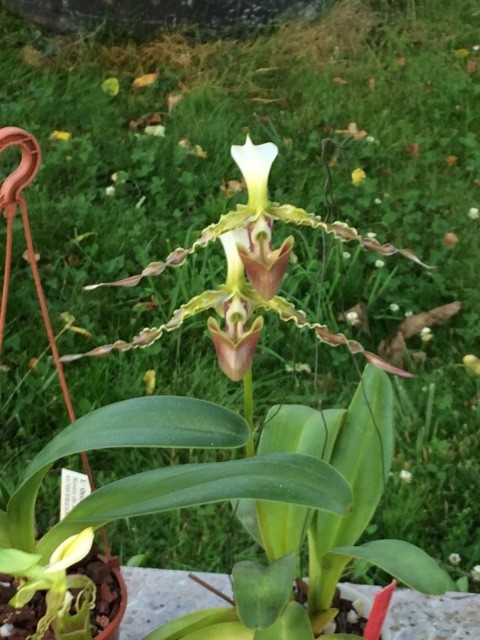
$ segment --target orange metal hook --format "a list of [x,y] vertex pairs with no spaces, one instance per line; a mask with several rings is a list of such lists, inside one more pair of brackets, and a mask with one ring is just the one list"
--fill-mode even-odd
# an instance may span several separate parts
[[11,146],[19,146],[21,150],[21,160],[19,165],[5,180],[0,189],[0,209],[4,210],[5,217],[13,217],[17,206],[22,198],[21,192],[34,178],[38,170],[41,160],[41,153],[39,144],[33,135],[18,127],[5,127],[0,129],[0,152]]

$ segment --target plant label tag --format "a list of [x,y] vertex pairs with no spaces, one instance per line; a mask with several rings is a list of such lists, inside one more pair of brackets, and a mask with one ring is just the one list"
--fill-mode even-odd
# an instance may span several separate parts
[[82,500],[91,493],[91,489],[87,475],[85,474],[63,468],[61,471],[61,486],[60,509],[60,521]]

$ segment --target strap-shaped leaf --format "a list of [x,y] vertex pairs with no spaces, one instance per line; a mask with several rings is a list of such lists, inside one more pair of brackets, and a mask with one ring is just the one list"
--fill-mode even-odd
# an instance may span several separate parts
[[345,558],[329,556],[323,560],[324,555],[334,547],[355,544],[369,523],[382,496],[392,462],[394,441],[394,398],[390,380],[384,372],[367,364],[335,443],[330,462],[347,480],[351,486],[354,498],[353,506],[349,516],[343,519],[331,514],[318,512],[314,515],[309,532],[310,555],[309,610],[311,616],[317,611],[329,608],[336,585],[340,578],[345,565]]
[[[273,407],[268,413],[258,446],[258,453],[288,452],[305,453],[328,462],[346,411],[341,409],[330,409],[323,411],[300,405],[285,405]],[[270,560],[277,559],[288,553],[298,553],[311,520],[311,510],[289,504],[258,502],[256,508],[259,528],[261,533],[262,544]]]
[[[218,607],[192,612],[173,620],[152,632],[145,637],[144,640],[179,640],[185,638],[186,635],[195,631],[203,630],[207,634],[210,626],[221,623],[238,621],[238,616],[236,610],[232,607]],[[204,637],[208,640],[208,634]]]
[[44,476],[52,464],[63,457],[83,451],[124,447],[231,448],[243,446],[247,441],[249,433],[248,426],[244,419],[233,412],[216,404],[192,398],[169,396],[153,396],[131,399],[106,406],[87,414],[61,432],[34,458],[25,471],[16,490],[12,494],[7,507],[9,535],[15,546],[26,551],[32,551],[34,547],[34,512],[36,497]]
[[338,547],[332,550],[332,555],[342,555],[360,559],[379,567],[409,587],[426,595],[441,595],[447,591],[457,591],[455,583],[443,569],[425,552],[411,543],[399,540],[383,539],[369,542],[359,546],[350,546]]
[[235,564],[232,573],[235,600],[238,613],[241,621],[251,629],[269,627],[274,624],[283,609],[292,597],[292,586],[296,573],[296,559],[293,554],[289,554],[267,565],[252,561],[242,561]]
[[349,485],[339,473],[326,463],[309,456],[298,454],[272,454],[226,462],[183,465],[151,470],[118,480],[97,490],[83,500],[59,523],[47,532],[38,545],[38,552],[47,557],[63,539],[89,526],[99,527],[111,521],[123,518],[162,512],[169,510],[232,499],[244,498],[290,502],[316,509],[325,509],[346,514],[351,502],[351,491]]

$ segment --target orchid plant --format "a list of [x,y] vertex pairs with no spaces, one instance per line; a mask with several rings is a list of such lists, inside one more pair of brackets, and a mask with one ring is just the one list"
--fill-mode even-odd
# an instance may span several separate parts
[[[160,274],[168,267],[181,267],[189,256],[219,238],[225,252],[228,267],[225,284],[196,296],[176,310],[170,320],[162,326],[143,329],[131,342],[120,340],[79,355],[64,356],[63,361],[150,346],[165,333],[178,328],[186,319],[203,311],[214,310],[223,322],[223,328],[215,317],[209,317],[207,324],[221,370],[233,381],[244,381],[245,411],[249,432],[246,441],[246,459],[235,463],[266,462],[272,456],[301,456],[305,470],[314,461],[323,463],[321,474],[312,476],[315,494],[323,494],[322,507],[301,505],[286,486],[279,502],[271,491],[267,499],[240,499],[234,503],[239,520],[264,550],[269,564],[265,566],[255,562],[241,563],[232,569],[236,608],[216,609],[194,613],[172,622],[150,635],[148,640],[310,640],[317,637],[331,638],[329,630],[337,611],[332,605],[335,588],[348,562],[357,558],[377,565],[411,587],[424,593],[438,594],[455,587],[447,575],[421,550],[400,540],[380,540],[357,546],[385,490],[393,455],[394,429],[394,395],[386,372],[410,376],[366,350],[359,342],[333,332],[325,325],[308,320],[306,313],[278,294],[293,247],[293,236],[287,237],[278,249],[273,246],[273,227],[276,222],[310,227],[331,234],[340,241],[358,242],[364,249],[388,256],[397,253],[425,267],[413,252],[363,236],[344,222],[325,223],[320,217],[292,205],[270,202],[268,195],[268,176],[279,149],[272,143],[254,145],[248,136],[244,146],[231,146],[232,156],[242,172],[248,191],[248,202],[221,216],[219,220],[205,228],[190,248],[177,248],[162,262],[152,262],[140,274],[125,279],[89,286],[136,286],[143,278]],[[273,407],[268,414],[255,451],[253,420],[252,361],[264,325],[262,311],[273,311],[283,320],[311,330],[319,340],[333,347],[344,346],[353,354],[362,354],[368,363],[349,409],[316,410],[296,404]],[[328,469],[346,481],[353,498],[347,513],[329,503],[339,485],[326,485],[324,472]],[[300,554],[305,542],[308,547],[309,576],[307,608],[296,597],[291,583],[301,576]],[[269,480],[271,471],[265,467],[261,482]]]

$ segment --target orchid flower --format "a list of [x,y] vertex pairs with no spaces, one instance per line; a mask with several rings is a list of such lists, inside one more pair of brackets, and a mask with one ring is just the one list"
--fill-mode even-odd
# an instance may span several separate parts
[[102,286],[136,286],[143,278],[161,274],[167,266],[180,267],[191,254],[220,238],[224,248],[228,266],[226,282],[217,289],[205,291],[177,309],[170,320],[159,327],[145,328],[130,342],[119,340],[111,344],[98,347],[84,354],[62,356],[62,361],[72,361],[84,356],[102,356],[114,350],[121,351],[149,346],[165,333],[176,329],[189,317],[210,309],[216,310],[225,320],[225,332],[212,316],[208,321],[208,328],[214,344],[219,364],[224,373],[233,380],[240,380],[250,367],[263,324],[261,317],[253,318],[253,311],[260,309],[276,312],[284,321],[292,320],[297,326],[310,328],[319,340],[333,346],[345,345],[353,354],[361,353],[372,363],[391,372],[406,376],[404,371],[381,360],[378,356],[366,351],[360,343],[339,333],[333,333],[324,325],[308,322],[304,313],[295,309],[287,300],[277,296],[291,253],[294,241],[290,235],[277,250],[272,247],[272,229],[275,221],[318,229],[331,234],[341,241],[356,241],[364,248],[384,256],[398,254],[426,267],[410,250],[396,248],[391,244],[382,244],[374,238],[361,236],[355,229],[340,221],[326,223],[320,217],[289,204],[281,205],[270,201],[268,195],[268,180],[271,167],[278,153],[278,147],[272,143],[254,145],[248,135],[244,146],[232,145],[231,154],[243,175],[248,191],[248,205],[237,205],[236,209],[221,216],[219,220],[204,229],[197,240],[188,248],[179,247],[169,254],[164,262],[152,262],[138,275],[116,281],[87,286],[87,291]]
[[[73,624],[76,628],[80,625],[86,640],[91,637],[88,612],[95,598],[95,585],[86,575],[68,576],[66,570],[84,558],[89,552],[93,543],[94,535],[92,527],[88,527],[79,533],[64,540],[52,554],[47,566],[41,566],[39,562],[41,555],[32,554],[16,549],[0,549],[0,566],[6,569],[10,575],[20,578],[20,586],[9,603],[16,608],[20,608],[31,600],[37,591],[46,590],[46,612],[38,623],[36,632],[29,637],[33,640],[41,640],[51,625],[56,626],[69,625],[69,619],[73,620]],[[73,597],[69,589],[80,589],[81,596],[77,597],[76,608],[77,613],[81,608],[84,615],[80,616],[69,613]]]

